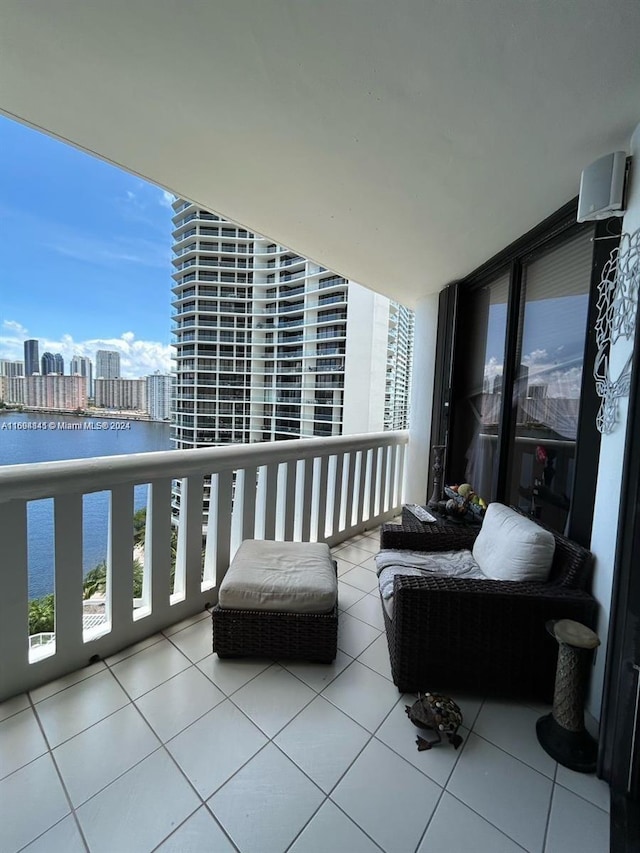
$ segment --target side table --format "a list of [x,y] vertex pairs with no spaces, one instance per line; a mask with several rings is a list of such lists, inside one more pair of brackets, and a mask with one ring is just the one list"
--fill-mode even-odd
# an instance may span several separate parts
[[580,623],[569,619],[548,621],[547,630],[557,641],[559,645],[553,708],[552,713],[541,717],[536,724],[538,740],[547,753],[558,762],[574,771],[589,773],[596,771],[597,743],[586,730],[584,723],[584,702],[586,694],[588,670],[593,651],[601,642],[593,631]]
[[471,549],[480,529],[480,525],[471,525],[440,518],[434,523],[420,522],[413,514],[403,507],[401,524],[384,523],[381,529],[380,544],[381,549],[417,550],[423,551],[436,550],[441,551],[446,550]]

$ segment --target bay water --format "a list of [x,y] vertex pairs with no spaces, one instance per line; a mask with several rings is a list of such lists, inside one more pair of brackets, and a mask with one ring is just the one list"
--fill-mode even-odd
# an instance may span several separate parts
[[[145,452],[171,449],[169,423],[77,417],[54,414],[40,414],[4,412],[0,414],[0,466],[18,464]],[[53,499],[44,499],[28,503],[29,598],[36,598],[54,591],[54,576]],[[83,497],[83,569],[85,574],[107,557],[108,492],[96,492]],[[134,502],[136,510],[146,506],[147,485],[135,486]],[[83,428],[73,428],[77,424]]]

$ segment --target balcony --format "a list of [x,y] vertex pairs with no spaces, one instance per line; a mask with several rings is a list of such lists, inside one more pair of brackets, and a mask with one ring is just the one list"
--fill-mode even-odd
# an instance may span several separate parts
[[[401,503],[406,433],[384,433],[322,441],[299,441],[54,462],[41,465],[5,466],[0,472],[0,529],[5,557],[13,569],[4,580],[4,594],[0,602],[0,645],[3,650],[0,700],[70,672],[97,657],[102,659],[199,611],[216,600],[216,590],[237,547],[244,538],[280,538],[337,543],[395,513]],[[56,637],[36,659],[29,653],[27,584],[28,574],[27,520],[29,502],[53,497],[55,555]],[[105,623],[97,629],[83,627],[82,580],[82,495],[102,491],[109,492],[107,588],[104,601]],[[133,528],[132,523],[134,486],[148,483],[147,530],[141,598],[134,604],[132,590]],[[175,578],[170,585],[171,485],[179,481],[181,495],[175,562]],[[209,509],[203,558],[203,516]]]
[[594,852],[608,849],[608,788],[602,781],[558,767],[540,748],[535,737],[535,720],[545,708],[489,700],[480,695],[456,696],[464,713],[463,745],[456,751],[447,744],[419,753],[404,708],[415,697],[399,694],[391,679],[372,556],[378,550],[378,531],[374,528],[333,547],[339,574],[340,635],[337,660],[330,665],[264,660],[220,661],[211,651],[211,617],[203,610],[114,655],[0,704],[0,741],[4,750],[0,781],[0,849],[17,852],[37,838],[33,849],[50,852],[83,850],[98,851],[273,851],[420,851],[542,851],[546,831],[546,851],[571,850],[565,842],[586,824]]

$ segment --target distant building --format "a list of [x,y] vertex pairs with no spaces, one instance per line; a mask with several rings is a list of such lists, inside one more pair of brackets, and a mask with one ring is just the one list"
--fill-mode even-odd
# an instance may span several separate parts
[[0,359],[0,376],[12,378],[10,377],[24,376],[24,361],[13,361],[4,359]]
[[8,404],[24,404],[24,376],[8,376],[0,374],[0,402]]
[[49,352],[44,352],[41,358],[41,368],[40,373],[43,375],[48,375],[53,374],[60,375],[64,375],[64,359],[60,353],[55,354],[55,355]]
[[547,383],[536,383],[534,384],[530,384],[528,388],[528,397],[535,399],[543,399],[547,397],[548,387]]
[[373,432],[407,425],[414,313],[392,303],[388,299],[222,217],[179,198],[174,203],[174,319],[176,379],[173,407],[172,438],[177,448]]
[[96,351],[96,379],[117,379],[121,378],[120,358],[120,353],[116,351],[102,350]]
[[387,351],[384,426],[385,430],[407,429],[409,425],[413,351],[414,321],[414,311],[396,302],[389,302],[389,321]]
[[87,404],[86,383],[81,376],[32,375],[24,378],[24,404],[28,406],[72,410],[80,408],[84,409]]
[[133,410],[143,412],[147,410],[146,401],[146,379],[107,379],[98,377],[95,381],[95,403],[96,407],[120,410]]
[[78,355],[74,355],[70,364],[70,373],[73,375],[80,375],[86,379],[87,387],[87,393],[88,397],[93,397],[93,365],[90,358]]
[[154,374],[146,377],[146,391],[147,407],[150,417],[155,420],[166,420],[170,419],[171,413],[171,404],[172,390],[175,379],[173,375],[169,374],[161,374],[158,370]]
[[24,354],[25,376],[30,376],[34,374],[38,374],[40,371],[39,346],[39,341],[34,339],[24,341]]

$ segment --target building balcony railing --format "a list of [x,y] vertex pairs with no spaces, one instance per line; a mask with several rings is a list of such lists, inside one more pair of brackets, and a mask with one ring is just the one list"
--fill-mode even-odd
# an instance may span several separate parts
[[[217,602],[217,589],[240,542],[245,538],[340,542],[397,514],[401,506],[407,432],[388,432],[365,435],[251,444],[6,466],[0,468],[0,533],[5,568],[0,606],[0,701],[87,665],[91,660],[102,659]],[[53,498],[55,570],[55,636],[30,642],[28,623],[28,514],[30,502]],[[83,619],[83,495],[103,491],[109,492],[108,543],[104,621],[89,627]],[[147,508],[142,592],[138,600],[133,597],[133,522],[135,486],[147,484]],[[177,545],[173,583],[171,561],[171,524],[177,523]],[[172,489],[179,489],[179,516],[172,519]]]

